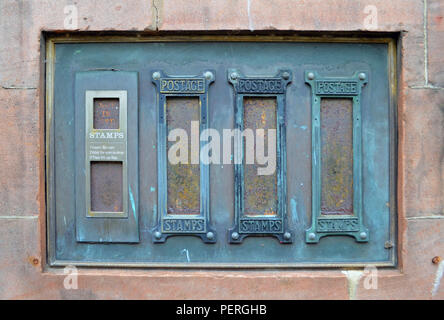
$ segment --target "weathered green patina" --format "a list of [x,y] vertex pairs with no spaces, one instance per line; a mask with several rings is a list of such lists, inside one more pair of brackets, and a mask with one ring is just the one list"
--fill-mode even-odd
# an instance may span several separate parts
[[[317,243],[321,237],[335,235],[345,235],[352,236],[359,242],[369,242],[369,230],[363,225],[362,156],[362,124],[361,101],[361,88],[368,83],[368,71],[356,71],[352,77],[320,77],[316,71],[305,71],[305,81],[312,87],[312,227],[306,231],[306,243]],[[352,100],[352,112],[348,112],[351,121],[347,119],[347,103],[337,100],[332,103],[330,99],[347,98]],[[350,198],[351,186],[353,187],[353,198],[352,211],[346,203]],[[352,122],[352,139],[346,130]],[[339,210],[343,210],[344,214],[337,214]],[[322,103],[324,99],[329,99],[327,103]],[[336,131],[340,129],[342,132],[338,135]],[[336,113],[332,117],[329,113]],[[342,122],[340,124],[331,122]],[[352,167],[352,176],[350,171]]]

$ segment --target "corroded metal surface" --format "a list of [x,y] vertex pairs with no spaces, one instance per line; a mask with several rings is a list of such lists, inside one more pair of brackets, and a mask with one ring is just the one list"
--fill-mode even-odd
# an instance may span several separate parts
[[[235,91],[235,128],[243,132],[242,135],[246,138],[238,137],[238,143],[243,145],[243,163],[235,165],[235,225],[229,229],[229,243],[241,244],[246,237],[255,236],[276,237],[282,245],[292,243],[292,233],[288,227],[286,201],[287,197],[286,176],[286,150],[285,101],[286,89],[292,78],[291,70],[279,70],[277,75],[269,77],[245,77],[238,69],[228,69],[227,76]],[[275,130],[276,136],[275,144],[276,148],[271,148],[267,138],[272,135],[269,130]],[[251,136],[255,137],[255,145],[251,149]],[[274,169],[271,158],[275,158],[276,167]],[[254,156],[248,152],[253,152]]]
[[[390,233],[392,200],[389,196],[389,130],[388,107],[389,84],[385,76],[387,63],[386,46],[307,43],[225,43],[136,43],[123,46],[119,44],[57,44],[57,64],[54,112],[48,113],[54,123],[51,148],[54,161],[48,168],[54,168],[51,198],[55,201],[49,214],[51,225],[51,242],[54,254],[48,254],[52,261],[63,263],[93,263],[97,265],[136,265],[153,268],[258,268],[334,267],[390,263],[391,252],[397,252],[396,233]],[[246,232],[275,230],[277,219],[270,217],[241,217],[236,221],[235,189],[239,184],[232,165],[212,165],[208,189],[204,187],[201,168],[200,202],[203,211],[203,191],[209,189],[211,197],[210,206],[212,221],[217,233],[217,242],[211,246],[189,234],[193,224],[188,222],[195,215],[187,215],[182,223],[178,223],[180,215],[169,215],[162,231],[161,217],[166,211],[166,185],[166,162],[159,154],[166,155],[166,119],[164,98],[172,95],[159,94],[158,85],[149,83],[150,76],[162,65],[177,76],[203,74],[199,60],[214,65],[220,73],[201,104],[209,103],[208,126],[218,130],[235,128],[237,121],[235,89],[225,82],[221,73],[233,66],[241,66],[248,74],[267,75],[279,60],[297,75],[294,85],[288,86],[284,102],[286,106],[285,122],[277,117],[278,129],[283,121],[288,133],[286,141],[287,153],[287,201],[279,200],[279,204],[285,204],[289,228],[292,232],[293,245],[281,245],[271,233],[245,238],[239,246],[228,242],[232,235],[226,231],[237,222]],[[363,215],[370,231],[370,241],[363,246],[342,235],[322,239],[320,245],[307,245],[302,239],[311,222],[312,175],[311,168],[321,157],[315,158],[311,154],[312,130],[311,111],[317,97],[300,79],[308,64],[320,73],[345,77],[352,76],[358,63],[366,68],[373,85],[363,88],[360,103],[362,107],[363,183],[364,190]],[[93,219],[85,216],[81,203],[89,203],[82,199],[73,200],[77,193],[85,198],[86,192],[78,187],[83,185],[84,147],[84,107],[82,102],[85,91],[92,88],[102,88],[128,91],[128,186],[125,190],[128,195],[128,219]],[[91,61],[106,50],[109,62],[104,62],[103,67],[117,67],[123,70],[137,70],[135,83],[120,77],[115,79],[120,72],[109,71],[114,87],[97,85],[109,79],[97,71],[94,84],[82,78],[73,85],[66,70],[87,70],[92,67]],[[75,221],[86,221],[80,230],[102,237],[108,233],[110,241],[122,241],[127,235],[140,233],[139,245],[87,245],[76,242]],[[324,216],[315,232],[331,235],[339,226],[343,231],[347,226],[344,216]],[[185,235],[170,236],[162,245],[155,242],[153,229],[156,225],[162,237],[173,229]],[[125,228],[126,221],[134,221],[133,208],[136,210],[135,228]],[[384,249],[384,243],[390,240],[394,243],[393,249]],[[76,176],[80,184],[73,185],[71,175]],[[277,105],[281,105],[280,97],[277,93]],[[75,99],[66,99],[74,94],[75,89]],[[138,130],[132,130],[139,122]],[[349,220],[351,230],[354,222]],[[238,232],[240,240],[244,233]],[[201,221],[196,221],[196,230]]]
[[119,212],[123,211],[123,194],[122,185],[123,187],[122,163],[118,162],[92,161],[90,165],[91,177],[91,210],[101,212]]
[[306,232],[306,243],[318,243],[321,237],[342,235],[354,237],[357,242],[369,242],[369,229],[363,224],[363,219],[362,136],[361,90],[367,83],[367,72],[355,71],[352,77],[320,77],[317,72],[306,70],[305,79],[312,89],[312,225]]
[[[168,214],[193,214],[198,215],[200,212],[200,168],[199,164],[191,164],[191,143],[188,143],[188,164],[172,164],[167,160],[167,175],[168,183],[167,210]],[[199,121],[199,99],[196,97],[188,97],[184,98],[178,97],[169,97],[167,100],[167,117],[168,135],[171,130],[178,128],[185,130],[190,138],[191,136],[191,121]],[[177,142],[173,141],[168,141],[167,147],[167,151]]]
[[351,99],[330,98],[323,98],[321,101],[321,166],[322,170],[321,175],[322,182],[321,187],[321,214],[326,215],[330,215],[353,214],[353,122],[352,118],[353,114],[353,103]]
[[[200,237],[204,243],[216,243],[216,232],[210,224],[209,181],[209,165],[199,161],[199,152],[204,142],[199,140],[199,134],[208,128],[208,95],[209,85],[214,82],[215,76],[214,70],[204,70],[200,76],[169,76],[160,70],[152,70],[152,78],[157,90],[157,155],[158,183],[157,224],[152,230],[152,243],[164,243],[169,236],[183,236],[187,235]],[[173,129],[178,129],[170,137],[173,141],[167,140]]]
[[93,125],[93,129],[119,129],[119,98],[94,98]]
[[[245,164],[244,183],[245,187],[244,194],[244,214],[247,216],[276,216],[277,212],[277,176],[276,171],[271,175],[258,175],[258,170],[257,158],[255,164]],[[276,98],[244,98],[244,129],[253,129],[251,130],[261,129],[265,129],[264,140],[264,154],[268,156],[268,129],[276,129]],[[259,137],[256,134],[256,139]]]

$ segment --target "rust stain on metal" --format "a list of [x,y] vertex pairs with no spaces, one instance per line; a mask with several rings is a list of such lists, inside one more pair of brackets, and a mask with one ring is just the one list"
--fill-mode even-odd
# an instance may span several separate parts
[[321,206],[321,213],[325,215],[345,215],[353,214],[353,123],[352,112],[353,104],[351,99],[332,99],[322,99],[321,104],[321,146],[322,144],[321,164],[322,170],[321,175],[322,183]]
[[[244,164],[244,211],[246,216],[275,216],[277,213],[277,175],[275,171],[273,175],[258,175],[257,171],[258,167],[257,163],[253,164]],[[265,133],[264,137],[265,155],[268,155],[268,134],[267,129],[276,129],[276,113],[277,103],[275,98],[244,98],[244,129],[248,128],[253,130],[260,129],[264,129]]]
[[94,101],[93,124],[93,129],[119,129],[119,98],[95,98]]
[[91,164],[91,211],[100,212],[123,212],[123,180],[122,162],[110,162],[100,161],[94,162],[94,160]]
[[[188,142],[188,164],[172,164],[167,160],[167,170],[168,187],[167,196],[167,210],[168,214],[200,214],[200,164],[191,164],[191,144]],[[171,130],[178,128],[186,131],[190,140],[191,135],[191,121],[199,121],[200,115],[198,98],[190,97],[183,98],[181,97],[171,97],[167,99],[167,117],[168,135]],[[167,156],[169,148],[177,142],[168,142],[167,147]]]

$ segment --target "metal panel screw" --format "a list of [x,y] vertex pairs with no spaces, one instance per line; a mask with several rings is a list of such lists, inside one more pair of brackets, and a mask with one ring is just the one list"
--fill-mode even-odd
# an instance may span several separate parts
[[360,234],[360,238],[363,239],[367,238],[367,233],[365,232],[361,232]]
[[283,236],[285,238],[283,239],[289,240],[291,238],[291,234],[289,232],[285,232]]
[[309,240],[315,240],[316,239],[316,235],[314,233],[310,233],[308,236]]
[[154,72],[152,75],[153,79],[155,80],[159,80],[160,78],[160,73],[158,72]]
[[289,72],[286,72],[286,71],[282,73],[282,78],[286,80],[288,80],[290,76]]
[[237,232],[233,232],[231,236],[233,240],[235,240],[239,239],[239,234]]
[[389,249],[393,247],[393,243],[390,241],[386,241],[384,247],[384,248]]
[[215,239],[214,238],[214,233],[212,232],[208,232],[206,235],[209,240]]
[[310,80],[313,80],[315,77],[314,73],[310,72],[307,74],[307,78]]
[[231,73],[230,77],[233,81],[234,80],[238,79],[239,75],[235,72],[234,72],[232,73]]
[[213,73],[209,71],[207,71],[204,73],[204,77],[209,81],[213,79]]
[[366,78],[366,74],[364,73],[359,73],[358,77],[359,77],[360,80],[365,80]]
[[161,237],[161,233],[158,231],[157,230],[154,234],[154,235],[156,239],[160,239]]

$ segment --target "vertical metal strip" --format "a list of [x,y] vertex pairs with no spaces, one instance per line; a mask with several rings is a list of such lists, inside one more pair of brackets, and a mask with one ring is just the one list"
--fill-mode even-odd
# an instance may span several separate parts
[[157,145],[158,153],[157,151],[158,181],[158,221],[162,222],[161,221],[161,217],[163,213],[167,211],[167,171],[166,162],[167,154],[166,143],[167,139],[166,116],[165,117],[166,109],[166,100],[164,95],[157,94],[158,112],[158,116]]
[[277,159],[276,163],[277,177],[278,203],[278,211],[283,225],[287,225],[287,203],[286,168],[286,137],[285,114],[285,95],[277,95],[277,102],[276,132],[277,142],[277,148],[276,152]]
[[[210,191],[209,178],[209,164],[203,163],[200,157],[200,152],[205,145],[205,142],[199,139],[199,151],[200,173],[200,208],[201,214],[205,217],[205,221],[209,222],[209,213],[210,209],[209,202]],[[207,99],[206,98],[207,93],[200,95],[199,101],[200,105],[200,134],[208,128],[208,123],[207,119],[208,109]],[[206,223],[204,232],[206,232]]]
[[360,97],[356,95],[353,99],[353,166],[353,209],[354,215],[358,217],[360,221],[360,224],[362,224],[362,161],[362,139],[361,112]]

